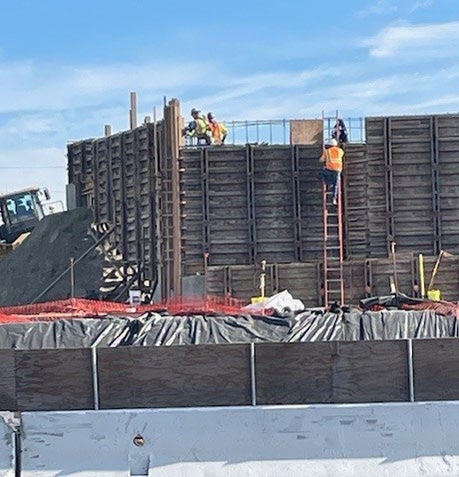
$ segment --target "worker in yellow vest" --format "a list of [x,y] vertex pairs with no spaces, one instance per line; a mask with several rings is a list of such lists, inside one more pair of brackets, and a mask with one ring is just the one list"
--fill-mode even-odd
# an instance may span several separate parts
[[191,115],[193,119],[185,129],[185,135],[189,137],[196,137],[199,145],[205,144],[206,145],[212,145],[212,136],[210,126],[208,121],[205,115],[201,114],[201,111],[195,108],[191,109]]
[[332,139],[325,144],[324,152],[320,159],[324,166],[322,173],[322,177],[325,184],[329,187],[331,186],[332,190],[333,204],[337,206],[338,200],[339,184],[343,167],[343,163],[344,151],[339,147],[336,139]]

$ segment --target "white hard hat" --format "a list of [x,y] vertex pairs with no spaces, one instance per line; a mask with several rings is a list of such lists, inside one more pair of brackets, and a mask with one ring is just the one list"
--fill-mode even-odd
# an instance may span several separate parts
[[336,139],[332,138],[333,139],[329,139],[326,143],[326,145],[331,146],[338,146],[338,143]]

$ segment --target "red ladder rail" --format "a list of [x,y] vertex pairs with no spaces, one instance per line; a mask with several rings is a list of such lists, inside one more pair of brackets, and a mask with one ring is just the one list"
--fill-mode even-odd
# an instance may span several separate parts
[[340,179],[338,186],[338,201],[337,205],[333,205],[333,201],[332,192],[327,190],[327,186],[324,182],[323,189],[323,215],[324,233],[323,282],[324,298],[323,302],[325,307],[329,307],[331,304],[336,303],[342,306],[344,303],[344,295],[345,297],[343,274],[344,246],[342,210],[342,188]]

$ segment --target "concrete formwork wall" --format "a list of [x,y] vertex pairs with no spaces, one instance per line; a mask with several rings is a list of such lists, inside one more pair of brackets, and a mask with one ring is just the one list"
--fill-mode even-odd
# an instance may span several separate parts
[[367,153],[368,160],[365,171],[368,175],[368,184],[366,200],[368,205],[369,231],[368,235],[367,256],[385,256],[388,252],[390,240],[395,240],[399,251],[413,251],[433,255],[438,253],[442,247],[454,252],[459,251],[459,214],[456,207],[459,199],[459,182],[455,173],[459,164],[459,115],[443,115],[441,116],[417,116],[378,118],[367,118],[366,123]]
[[145,277],[153,281],[156,271],[156,238],[155,225],[153,219],[156,205],[153,179],[155,175],[152,149],[155,145],[153,125],[145,125],[132,131],[128,131],[105,138],[75,143],[68,145],[69,182],[76,185],[78,206],[89,207],[94,210],[95,221],[101,223],[111,223],[115,225],[114,240],[127,263],[137,268],[141,263],[145,269]]
[[[208,253],[208,265],[213,266],[258,264],[263,260],[279,263],[289,263],[321,259],[323,252],[323,216],[319,157],[321,153],[320,146],[248,146],[240,147],[183,150],[181,155],[183,168],[182,185],[185,199],[183,228],[184,274],[190,274],[204,271],[204,256]],[[350,179],[346,184],[347,196],[349,248],[358,248],[359,242],[358,231],[361,227],[361,192],[355,190],[362,185]],[[359,167],[365,155],[365,146],[352,144],[347,147],[347,160],[354,170],[354,177],[359,176]]]
[[217,477],[241,475],[259,477],[339,475],[343,477],[394,476],[456,476],[459,472],[459,451],[457,437],[459,402],[436,403],[270,407],[176,409],[166,410],[74,412],[58,413],[24,413],[22,417],[22,469],[20,475],[25,477],[62,475],[86,477],[101,476],[120,477],[129,475],[182,477],[211,475]]
[[[143,277],[161,283],[161,296],[181,293],[181,276],[204,273],[207,267],[233,267],[218,281],[213,275],[208,278],[210,290],[237,290],[237,296],[252,296],[253,282],[250,270],[234,267],[259,265],[263,259],[284,269],[284,264],[304,264],[309,270],[307,279],[298,265],[291,265],[292,277],[273,276],[273,289],[289,287],[304,290],[300,296],[310,303],[321,303],[313,296],[320,291],[320,263],[323,251],[323,219],[319,156],[321,152],[320,146],[308,145],[282,146],[252,146],[185,149],[178,153],[178,104],[165,108],[166,120],[158,125],[156,138],[152,124],[106,138],[79,142],[69,146],[69,182],[76,185],[78,205],[93,207],[97,221],[110,221],[116,225],[116,243],[129,265],[144,267]],[[366,122],[367,144],[349,144],[346,150],[344,179],[345,235],[346,257],[351,260],[387,258],[391,240],[396,241],[398,253],[423,253],[432,258],[443,248],[451,252],[459,252],[459,181],[455,172],[459,164],[459,115],[368,118]],[[345,273],[349,299],[361,298],[369,293],[386,293],[392,269],[383,262],[347,264]],[[409,294],[418,293],[417,267],[410,266],[400,270],[400,289]],[[446,269],[453,278],[442,291],[445,297],[457,299],[456,269],[444,264],[441,276]],[[387,269],[382,279],[372,276],[372,265]],[[236,284],[236,274],[245,274],[240,284]],[[414,279],[403,279],[409,273]]]
[[[320,306],[322,302],[321,282],[322,278],[322,265],[320,261],[267,264],[266,291],[268,295],[287,289],[296,297],[302,300],[306,306]],[[373,295],[384,295],[390,293],[394,272],[393,259],[374,259],[356,259],[345,261],[344,268],[345,302],[354,304],[366,297]],[[247,300],[259,294],[259,280],[261,269],[259,265],[239,266],[210,266],[207,275],[207,289],[209,293],[217,295],[228,295]],[[399,291],[413,297],[420,297],[420,276],[418,254],[397,254],[396,264],[398,287]],[[456,301],[459,294],[459,257],[444,257],[441,263],[434,287],[440,289],[444,300]],[[437,257],[424,257],[426,279],[430,278]]]

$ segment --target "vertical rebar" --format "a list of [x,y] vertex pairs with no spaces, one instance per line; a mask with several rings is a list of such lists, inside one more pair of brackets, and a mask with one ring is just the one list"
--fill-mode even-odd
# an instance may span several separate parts
[[71,257],[70,260],[70,272],[71,298],[75,298],[75,261],[74,257]]

